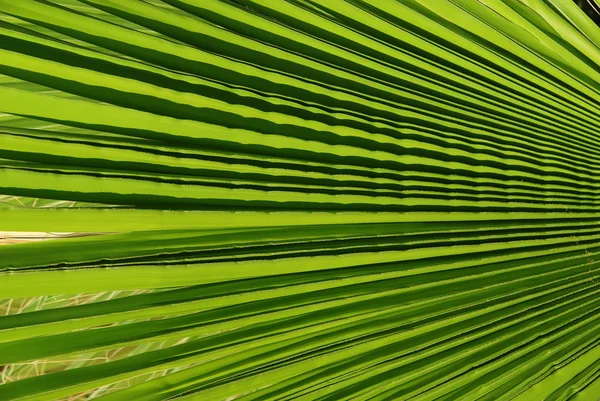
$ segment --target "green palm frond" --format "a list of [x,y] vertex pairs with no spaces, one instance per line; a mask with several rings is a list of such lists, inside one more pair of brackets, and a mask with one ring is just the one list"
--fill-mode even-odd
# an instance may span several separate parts
[[0,400],[41,401],[282,400],[440,400],[597,401],[600,393],[600,127],[600,29],[569,0],[0,0],[0,231],[5,232],[63,233],[59,239],[0,245]]

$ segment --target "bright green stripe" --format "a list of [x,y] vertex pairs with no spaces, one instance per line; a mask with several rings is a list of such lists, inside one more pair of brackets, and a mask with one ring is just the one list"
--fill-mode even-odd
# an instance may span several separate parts
[[56,242],[32,243],[0,248],[0,269],[45,266],[62,263],[96,262],[103,259],[112,260],[111,265],[117,265],[119,259],[153,255],[171,259],[178,257],[177,253],[197,251],[224,250],[235,248],[237,252],[227,252],[230,257],[244,256],[253,247],[268,249],[280,245],[296,245],[299,250],[320,250],[319,243],[330,241],[337,241],[325,249],[338,249],[346,252],[362,245],[390,245],[416,247],[457,244],[467,241],[472,242],[535,239],[562,236],[570,236],[578,238],[596,233],[599,225],[580,224],[536,226],[502,223],[495,228],[490,222],[484,227],[471,224],[440,224],[372,224],[327,226],[317,225],[303,227],[193,231],[150,231],[66,239]]
[[152,230],[236,228],[240,227],[299,226],[319,224],[401,223],[434,222],[464,222],[509,221],[531,220],[545,223],[558,220],[577,221],[584,219],[588,221],[599,221],[596,213],[551,212],[550,213],[514,212],[501,213],[495,212],[453,212],[449,213],[435,212],[403,213],[331,212],[271,212],[249,211],[223,212],[196,211],[142,210],[128,209],[118,210],[48,210],[0,210],[0,227],[7,231],[45,231],[66,232],[79,231],[114,232]]
[[[225,281],[240,279],[314,271],[325,269],[338,269],[368,264],[398,262],[445,256],[474,254],[489,251],[504,251],[509,253],[503,260],[514,258],[519,248],[529,249],[536,246],[555,246],[565,252],[576,249],[584,249],[585,245],[574,245],[575,238],[569,237],[566,241],[562,238],[545,240],[513,241],[474,245],[417,249],[376,253],[359,253],[335,256],[323,256],[316,258],[302,257],[279,260],[252,261],[235,263],[217,263],[177,266],[146,266],[115,269],[94,269],[25,273],[9,275],[4,274],[0,286],[5,297],[20,297],[37,294],[69,294],[77,292],[95,292],[122,289],[160,288]],[[406,276],[444,270],[444,267],[434,266],[404,271]],[[519,257],[532,257],[548,251],[531,251],[518,253]],[[579,241],[596,241],[600,235],[581,237]]]

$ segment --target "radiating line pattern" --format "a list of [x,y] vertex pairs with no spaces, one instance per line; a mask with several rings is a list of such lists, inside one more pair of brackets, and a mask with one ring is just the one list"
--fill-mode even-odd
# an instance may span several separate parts
[[74,233],[65,238],[0,246],[0,400],[40,401],[101,399],[106,401],[217,400],[438,400],[599,401],[600,381],[600,29],[569,0],[0,0],[0,231]]

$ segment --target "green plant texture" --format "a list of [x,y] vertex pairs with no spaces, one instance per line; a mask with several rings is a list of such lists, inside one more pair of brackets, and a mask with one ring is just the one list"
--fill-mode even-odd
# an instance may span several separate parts
[[396,401],[599,401],[600,391],[600,29],[570,0],[0,0],[0,243],[0,310],[0,401],[251,401]]

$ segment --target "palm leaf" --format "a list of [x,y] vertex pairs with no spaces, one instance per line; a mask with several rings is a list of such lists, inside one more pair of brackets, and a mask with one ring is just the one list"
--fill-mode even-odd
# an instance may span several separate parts
[[600,371],[600,269],[599,170],[600,30],[569,0],[325,0],[0,0],[0,231],[71,233],[64,238],[0,246],[0,398],[4,400],[305,400],[597,400]]

